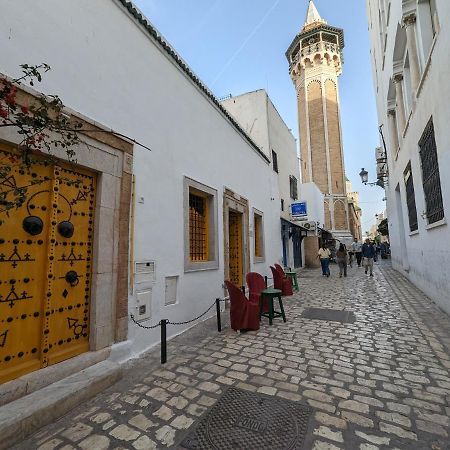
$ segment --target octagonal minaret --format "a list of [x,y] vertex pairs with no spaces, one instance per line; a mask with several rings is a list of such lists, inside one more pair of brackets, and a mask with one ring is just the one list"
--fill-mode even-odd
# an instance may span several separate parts
[[310,0],[305,24],[295,38],[286,53],[289,62],[290,74],[297,92],[301,155],[301,168],[303,183],[315,182],[325,196],[325,228],[338,238],[351,238],[349,223],[341,129],[339,100],[338,77],[342,72],[344,40],[343,30],[329,25],[319,14],[314,2]]

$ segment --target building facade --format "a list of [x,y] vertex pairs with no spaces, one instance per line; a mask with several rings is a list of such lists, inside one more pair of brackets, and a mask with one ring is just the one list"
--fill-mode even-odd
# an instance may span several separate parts
[[298,268],[304,266],[303,238],[307,235],[307,231],[291,220],[291,205],[301,199],[300,169],[295,139],[268,96],[265,90],[259,90],[253,92],[231,97],[223,101],[223,105],[261,149],[271,161],[277,180],[277,186],[273,186],[274,198],[280,198],[280,205],[274,204],[274,208],[279,208],[281,221],[281,248],[284,267]]
[[367,0],[367,4],[374,85],[376,96],[379,123],[385,132],[389,180],[386,188],[387,208],[393,265],[450,314],[450,275],[446,269],[450,261],[450,232],[447,222],[450,204],[450,182],[445,172],[450,166],[450,152],[448,148],[450,113],[448,106],[450,99],[450,87],[446,79],[450,49],[450,3],[445,0]]
[[[37,6],[16,2],[5,4],[0,17],[0,39],[3,43],[0,72],[9,77],[19,76],[21,64],[45,61],[52,69],[37,87],[44,94],[58,94],[71,113],[99,129],[98,134],[90,132],[85,139],[88,145],[77,148],[78,172],[89,174],[94,181],[86,184],[90,196],[86,212],[80,209],[80,214],[94,212],[74,241],[77,253],[63,252],[68,265],[84,277],[74,285],[93,293],[81,310],[80,317],[67,316],[66,288],[70,299],[70,286],[62,280],[51,294],[58,304],[66,303],[60,318],[55,315],[55,329],[62,334],[51,339],[52,349],[68,339],[64,333],[81,334],[83,345],[67,362],[54,358],[46,368],[36,365],[12,373],[3,363],[5,357],[13,371],[21,351],[7,340],[0,350],[2,364],[0,368],[1,381],[13,380],[2,385],[0,399],[7,402],[27,393],[31,376],[41,388],[44,380],[51,382],[103,360],[120,363],[140,354],[160,342],[160,329],[141,329],[131,318],[147,326],[165,319],[178,323],[192,320],[209,309],[216,298],[227,296],[223,284],[227,279],[242,287],[249,270],[270,276],[269,266],[281,260],[279,237],[281,233],[278,180],[270,159],[243,130],[173,49],[129,1],[99,1],[81,0],[71,3],[49,0]],[[27,241],[18,216],[13,216],[9,233],[4,239],[9,253],[15,253],[13,240]],[[16,145],[18,137],[3,128],[0,135],[1,151]],[[169,325],[167,331],[169,339],[194,325],[196,321],[179,325]],[[38,361],[44,360],[45,345],[38,341],[29,345]],[[74,262],[88,245],[88,238],[93,250],[86,251],[92,263]],[[1,317],[6,317],[10,307],[3,300],[0,304]],[[16,332],[20,334],[26,324],[19,319]],[[44,306],[44,290],[35,293]],[[0,334],[12,335],[12,331],[0,329]],[[68,203],[76,200],[76,193],[71,193]],[[13,257],[8,270],[15,271]],[[14,228],[23,233],[13,237]],[[128,137],[112,139],[111,134]],[[211,310],[201,321],[215,313]]]
[[339,100],[339,87],[338,78],[342,71],[344,39],[342,30],[329,25],[320,16],[312,0],[309,5],[305,23],[299,34],[295,38],[286,53],[289,62],[290,72],[297,94],[300,137],[301,168],[303,183],[315,182],[324,195],[325,229],[332,233],[333,237],[344,242],[351,242],[350,217],[346,189]]
[[353,190],[352,183],[346,178],[346,188],[349,207],[349,219],[350,229],[352,236],[360,242],[362,241],[362,225],[361,227],[362,210],[360,206],[359,192]]

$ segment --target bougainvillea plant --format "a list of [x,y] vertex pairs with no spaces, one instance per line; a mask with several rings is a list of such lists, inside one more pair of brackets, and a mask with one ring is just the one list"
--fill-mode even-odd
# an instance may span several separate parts
[[[90,128],[83,128],[83,124],[78,121],[74,117],[64,113],[65,106],[62,101],[57,95],[27,94],[20,87],[26,85],[34,86],[42,80],[42,75],[50,70],[50,65],[44,63],[37,65],[21,64],[22,75],[14,80],[0,74],[0,129],[10,128],[18,134],[17,154],[0,152],[0,226],[3,222],[3,218],[19,208],[26,202],[29,187],[49,181],[49,177],[40,177],[30,169],[36,165],[45,165],[54,164],[56,160],[54,156],[55,150],[62,150],[66,153],[67,159],[70,163],[76,163],[76,150],[81,142],[89,148],[88,144],[80,139],[80,133],[86,134],[93,133],[106,133],[124,139],[151,152],[150,148],[134,139],[113,130],[104,130],[94,127]],[[9,182],[13,171],[30,175],[24,186]],[[78,183],[66,179],[66,183]]]
[[12,184],[7,182],[11,178],[11,174],[15,169],[22,173],[30,172],[32,166],[39,164],[47,165],[54,163],[53,151],[63,148],[70,162],[76,162],[75,148],[80,144],[79,132],[83,124],[72,121],[70,116],[64,113],[64,104],[58,96],[54,95],[47,96],[43,94],[36,96],[26,95],[19,89],[20,85],[26,84],[33,86],[38,82],[42,82],[42,74],[47,72],[51,69],[46,63],[34,66],[22,64],[22,77],[10,80],[5,77],[0,77],[0,128],[10,128],[19,135],[18,154],[8,154],[2,153],[0,157],[0,226],[3,221],[1,215],[9,216],[10,212],[22,206],[26,200],[28,188],[34,185],[48,181],[48,177],[27,177],[27,185],[17,185],[16,181]]

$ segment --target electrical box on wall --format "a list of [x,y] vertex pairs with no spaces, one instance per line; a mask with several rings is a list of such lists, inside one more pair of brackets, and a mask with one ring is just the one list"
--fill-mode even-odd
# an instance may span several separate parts
[[148,283],[153,283],[155,280],[156,269],[156,265],[154,261],[141,261],[135,263],[135,284]]
[[148,289],[136,293],[136,312],[135,316],[137,321],[150,319],[151,317],[152,290],[153,289]]
[[166,277],[165,284],[165,304],[166,306],[173,305],[177,303],[177,292],[178,276],[169,276],[171,277]]

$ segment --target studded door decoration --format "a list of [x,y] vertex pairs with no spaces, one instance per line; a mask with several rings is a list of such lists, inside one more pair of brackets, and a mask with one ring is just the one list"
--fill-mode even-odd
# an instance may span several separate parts
[[24,374],[65,360],[88,350],[90,341],[88,336],[95,195],[95,177],[91,174],[64,164],[55,165],[46,163],[35,158],[29,168],[24,169],[17,162],[19,157],[6,147],[0,145],[0,160],[10,159],[12,168],[9,177],[0,180],[0,192],[11,192],[18,186],[28,186],[27,198],[20,208],[11,210],[8,217],[0,208],[0,219],[4,221],[0,226],[0,383],[16,378]]
[[230,281],[237,286],[243,286],[243,260],[242,229],[242,214],[230,210],[229,215],[229,273]]

